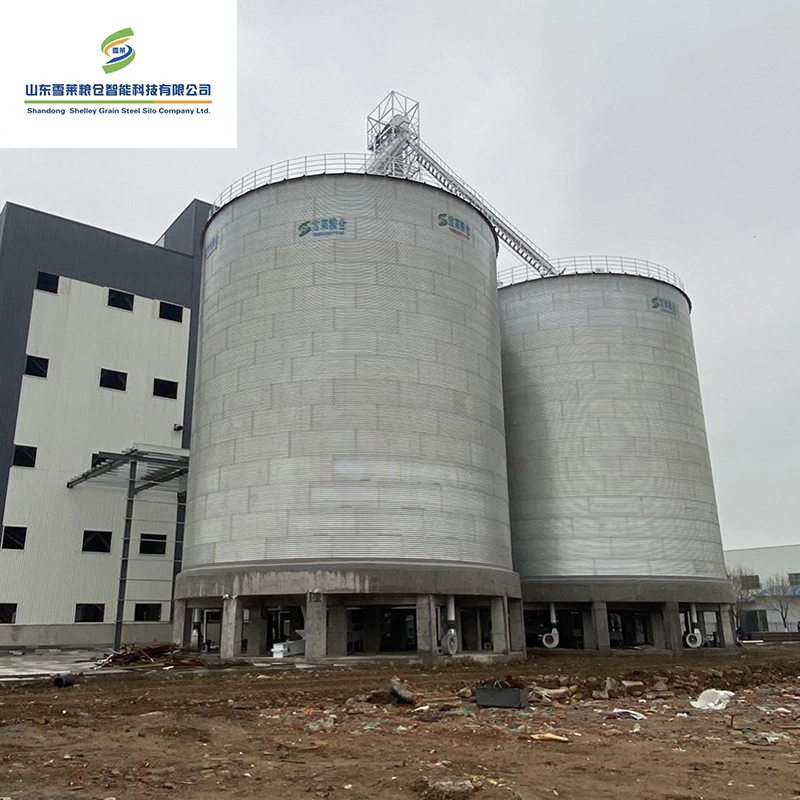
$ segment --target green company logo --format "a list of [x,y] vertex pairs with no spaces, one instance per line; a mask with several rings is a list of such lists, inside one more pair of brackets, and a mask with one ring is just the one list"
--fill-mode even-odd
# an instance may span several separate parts
[[131,45],[126,43],[134,34],[131,28],[126,28],[113,33],[104,40],[101,46],[101,50],[105,55],[110,57],[110,60],[103,66],[103,70],[107,73],[115,72],[129,65],[135,57],[135,51]]
[[470,226],[465,222],[445,213],[440,213],[437,217],[439,227],[440,226],[448,226],[452,232],[464,238],[470,239],[471,235]]
[[311,233],[313,237],[326,236],[341,236],[345,235],[347,225],[347,221],[342,218],[331,217],[305,221],[300,223],[297,226],[298,237],[303,237]]

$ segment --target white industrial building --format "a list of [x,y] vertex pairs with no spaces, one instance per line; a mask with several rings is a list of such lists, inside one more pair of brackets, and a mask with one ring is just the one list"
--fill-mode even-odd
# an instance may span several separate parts
[[725,550],[725,560],[729,571],[733,576],[739,595],[738,603],[741,607],[740,625],[744,633],[800,631],[800,545],[773,546]]

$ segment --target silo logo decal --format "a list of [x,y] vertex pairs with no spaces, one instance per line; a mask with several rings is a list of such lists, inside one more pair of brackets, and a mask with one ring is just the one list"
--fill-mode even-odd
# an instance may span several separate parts
[[446,226],[454,233],[464,238],[469,239],[471,238],[471,233],[469,224],[452,216],[445,213],[442,213],[437,216],[439,226]]
[[297,229],[299,238],[310,234],[315,237],[322,236],[344,236],[348,222],[342,218],[322,218],[299,223]]
[[217,248],[219,244],[219,234],[217,233],[205,244],[205,258],[209,257]]
[[651,301],[652,307],[654,309],[659,309],[667,313],[677,316],[677,308],[672,301],[659,297],[653,297]]
[[110,60],[103,66],[103,70],[107,73],[115,72],[129,65],[135,59],[135,51],[130,44],[126,44],[130,38],[134,35],[131,28],[124,28],[112,34],[104,40],[101,46],[101,50],[106,56],[110,56]]

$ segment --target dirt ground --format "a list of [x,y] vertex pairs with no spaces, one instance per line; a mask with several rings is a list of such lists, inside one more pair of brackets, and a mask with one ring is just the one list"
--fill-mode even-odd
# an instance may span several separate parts
[[[619,657],[591,657],[577,653],[543,654],[513,665],[451,665],[433,670],[406,666],[402,661],[370,667],[266,671],[251,668],[200,671],[137,670],[120,675],[88,674],[70,688],[58,690],[44,682],[0,687],[0,798],[19,800],[142,800],[152,798],[182,800],[328,798],[346,800],[569,798],[629,800],[763,798],[800,797],[800,646],[777,645],[729,652],[704,650],[675,660],[641,653]],[[466,690],[483,680],[510,675],[533,688],[531,706],[523,710],[478,708]],[[698,711],[688,701],[707,687],[736,692],[727,711]],[[409,682],[423,708],[390,702],[389,683],[394,674]],[[643,721],[610,717],[614,708],[632,709],[647,716]],[[538,689],[550,688],[559,699],[546,699]]]

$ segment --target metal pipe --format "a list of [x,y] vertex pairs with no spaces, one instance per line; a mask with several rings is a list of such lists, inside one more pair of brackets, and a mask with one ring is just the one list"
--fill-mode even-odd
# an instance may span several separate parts
[[690,607],[690,615],[691,625],[693,629],[699,628],[698,620],[696,604],[691,602]]
[[555,605],[552,601],[549,605],[550,624],[553,628],[557,627],[557,619]]
[[449,595],[447,598],[447,623],[448,629],[455,629],[456,620],[455,617],[455,599],[453,595]]
[[124,526],[123,543],[120,570],[117,609],[114,636],[114,650],[119,651],[121,645],[129,558],[136,489],[136,482],[137,462],[134,458],[130,463],[130,469]]

